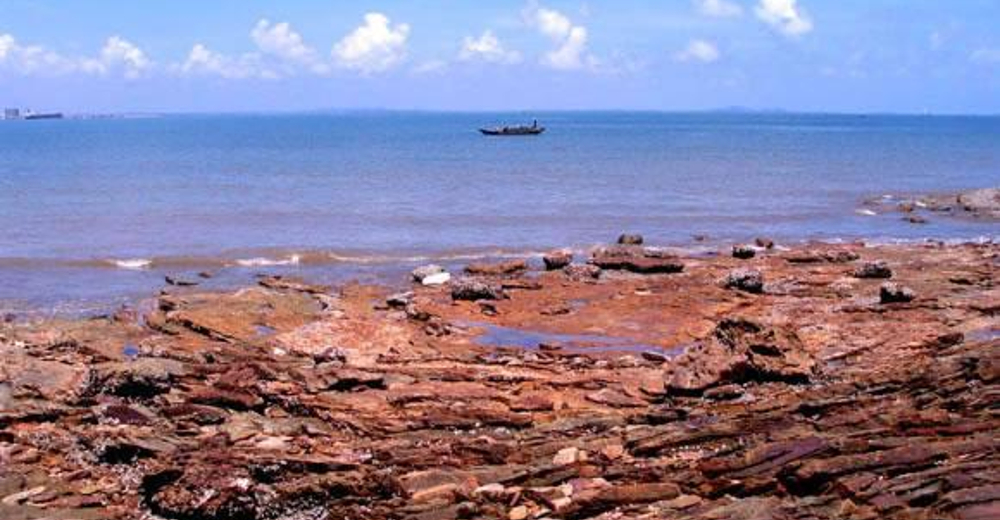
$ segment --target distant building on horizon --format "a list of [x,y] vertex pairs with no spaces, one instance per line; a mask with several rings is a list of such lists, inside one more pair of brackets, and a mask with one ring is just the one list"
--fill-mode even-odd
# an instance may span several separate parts
[[3,119],[8,120],[16,120],[21,118],[21,113],[20,109],[16,108],[4,108],[4,115]]

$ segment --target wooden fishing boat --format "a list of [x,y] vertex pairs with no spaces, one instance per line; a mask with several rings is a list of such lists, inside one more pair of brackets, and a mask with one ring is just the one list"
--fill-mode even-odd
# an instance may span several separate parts
[[519,136],[538,135],[544,132],[545,128],[537,124],[537,120],[530,126],[525,125],[517,126],[508,126],[489,128],[480,128],[480,132],[484,135],[491,136]]

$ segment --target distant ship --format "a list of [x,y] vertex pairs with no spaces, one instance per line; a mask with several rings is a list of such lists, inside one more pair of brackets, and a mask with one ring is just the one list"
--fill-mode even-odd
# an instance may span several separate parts
[[24,120],[34,120],[57,119],[63,119],[63,113],[32,113],[24,116]]
[[544,132],[545,128],[538,125],[537,119],[531,126],[522,125],[520,126],[508,126],[489,128],[480,128],[480,132],[484,135],[493,136],[513,136],[534,135],[538,135]]

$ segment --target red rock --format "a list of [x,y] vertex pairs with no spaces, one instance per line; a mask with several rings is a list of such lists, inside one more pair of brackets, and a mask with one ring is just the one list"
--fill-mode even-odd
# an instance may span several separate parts
[[526,261],[518,259],[494,263],[474,263],[469,265],[464,269],[467,274],[478,276],[496,276],[517,274],[528,270],[528,265]]
[[605,270],[623,270],[643,274],[653,274],[678,273],[684,270],[684,263],[678,258],[658,250],[632,246],[614,246],[600,249],[594,252],[590,260],[591,264]]

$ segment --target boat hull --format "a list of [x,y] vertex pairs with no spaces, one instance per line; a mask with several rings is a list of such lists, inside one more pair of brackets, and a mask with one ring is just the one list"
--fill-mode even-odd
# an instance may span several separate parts
[[36,120],[59,119],[63,119],[63,114],[59,113],[43,113],[41,114],[30,114],[23,117],[24,120]]
[[492,136],[530,136],[542,134],[546,129],[542,127],[536,128],[510,129],[491,129],[483,128],[479,130],[483,135]]

